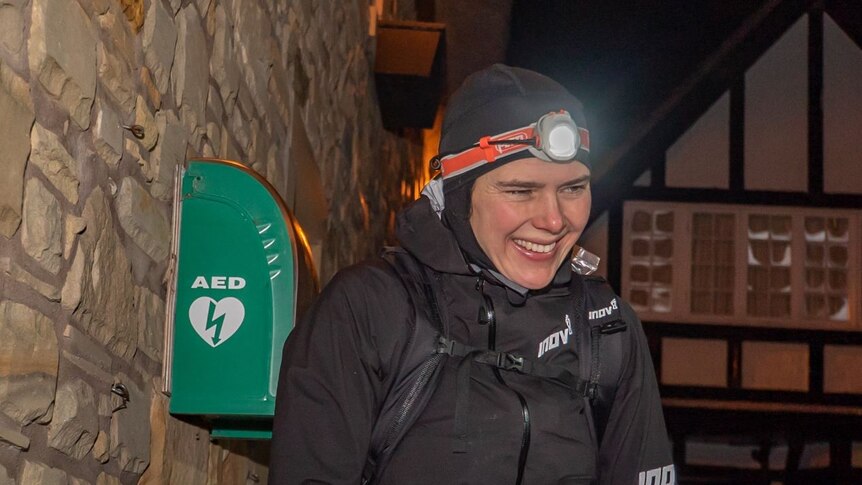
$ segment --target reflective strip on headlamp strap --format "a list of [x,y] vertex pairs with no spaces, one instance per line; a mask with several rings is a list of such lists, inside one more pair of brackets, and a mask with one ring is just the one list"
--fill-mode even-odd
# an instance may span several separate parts
[[[491,137],[486,136],[480,139],[477,145],[459,153],[450,155],[441,159],[441,172],[444,179],[464,173],[487,163],[491,163],[500,158],[529,149],[532,145],[523,143],[503,144],[490,144],[494,142],[509,140],[527,140],[536,138],[534,131],[535,123],[528,126]],[[580,149],[589,152],[590,146],[589,131],[578,126],[578,133],[580,137]]]

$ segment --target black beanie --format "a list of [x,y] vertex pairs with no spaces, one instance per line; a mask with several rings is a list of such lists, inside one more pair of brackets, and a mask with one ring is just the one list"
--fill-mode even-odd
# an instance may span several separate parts
[[[526,126],[537,121],[543,115],[565,109],[579,128],[587,128],[581,103],[556,81],[534,71],[496,64],[469,76],[452,96],[448,104],[441,131],[440,153],[462,150],[474,144],[483,136],[492,136]],[[443,183],[445,207],[441,215],[443,221],[450,229],[470,262],[487,269],[496,270],[476,239],[469,221],[473,183],[478,177],[509,162],[532,156],[529,151],[524,150],[446,179]],[[590,167],[588,159],[579,159],[578,161]]]

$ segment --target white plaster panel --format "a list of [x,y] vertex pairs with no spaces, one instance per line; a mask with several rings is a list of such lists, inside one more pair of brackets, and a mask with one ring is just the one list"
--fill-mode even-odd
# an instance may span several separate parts
[[823,88],[823,134],[824,191],[830,193],[862,193],[862,146],[859,142],[859,136],[862,131],[862,51],[841,29],[828,15],[824,15]]
[[824,392],[831,393],[862,393],[862,378],[860,378],[859,369],[862,369],[862,346],[826,345],[824,349]]
[[808,19],[806,15],[793,26],[747,71],[745,78],[745,106],[744,167],[745,189],[752,190],[793,191],[807,191],[808,183],[808,83],[807,79]]
[[646,170],[636,179],[633,185],[637,187],[647,187],[651,186],[652,177],[651,170]]
[[729,92],[725,92],[698,120],[669,147],[666,153],[666,186],[671,187],[710,188],[729,188],[729,153],[730,137],[729,132],[730,98]]
[[707,339],[672,338],[663,338],[661,356],[661,383],[667,385],[678,385],[716,387],[727,387],[727,359],[728,353],[727,342],[723,340]]
[[746,341],[742,343],[742,387],[748,389],[794,391],[808,391],[809,371],[809,348],[806,344]]

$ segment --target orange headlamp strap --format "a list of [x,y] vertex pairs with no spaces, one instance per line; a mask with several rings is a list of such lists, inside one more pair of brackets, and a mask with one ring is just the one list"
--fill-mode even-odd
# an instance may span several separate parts
[[[523,142],[528,140],[537,140],[533,143],[538,143],[534,130],[534,125],[521,128],[496,136],[487,136],[480,138],[476,145],[464,151],[444,157],[440,161],[441,174],[444,179],[460,174],[487,163],[492,163],[500,158],[529,149],[533,144]],[[590,146],[589,131],[583,128],[577,127],[580,138],[580,149],[589,152]],[[523,143],[500,143],[508,140],[519,141]]]

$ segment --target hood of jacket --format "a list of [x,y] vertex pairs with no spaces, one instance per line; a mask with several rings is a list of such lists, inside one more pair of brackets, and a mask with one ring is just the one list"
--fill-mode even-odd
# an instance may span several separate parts
[[[508,288],[511,300],[517,294],[516,300],[526,298],[531,291],[505,277],[494,269],[482,266],[478,263],[468,261],[452,230],[446,226],[428,197],[424,195],[399,212],[396,225],[396,235],[403,248],[409,252],[423,264],[438,272],[466,276],[477,276],[481,274],[487,281]],[[552,287],[568,286],[572,276],[571,265],[564,263],[558,270],[548,289]],[[541,292],[547,289],[542,289],[535,292]]]

